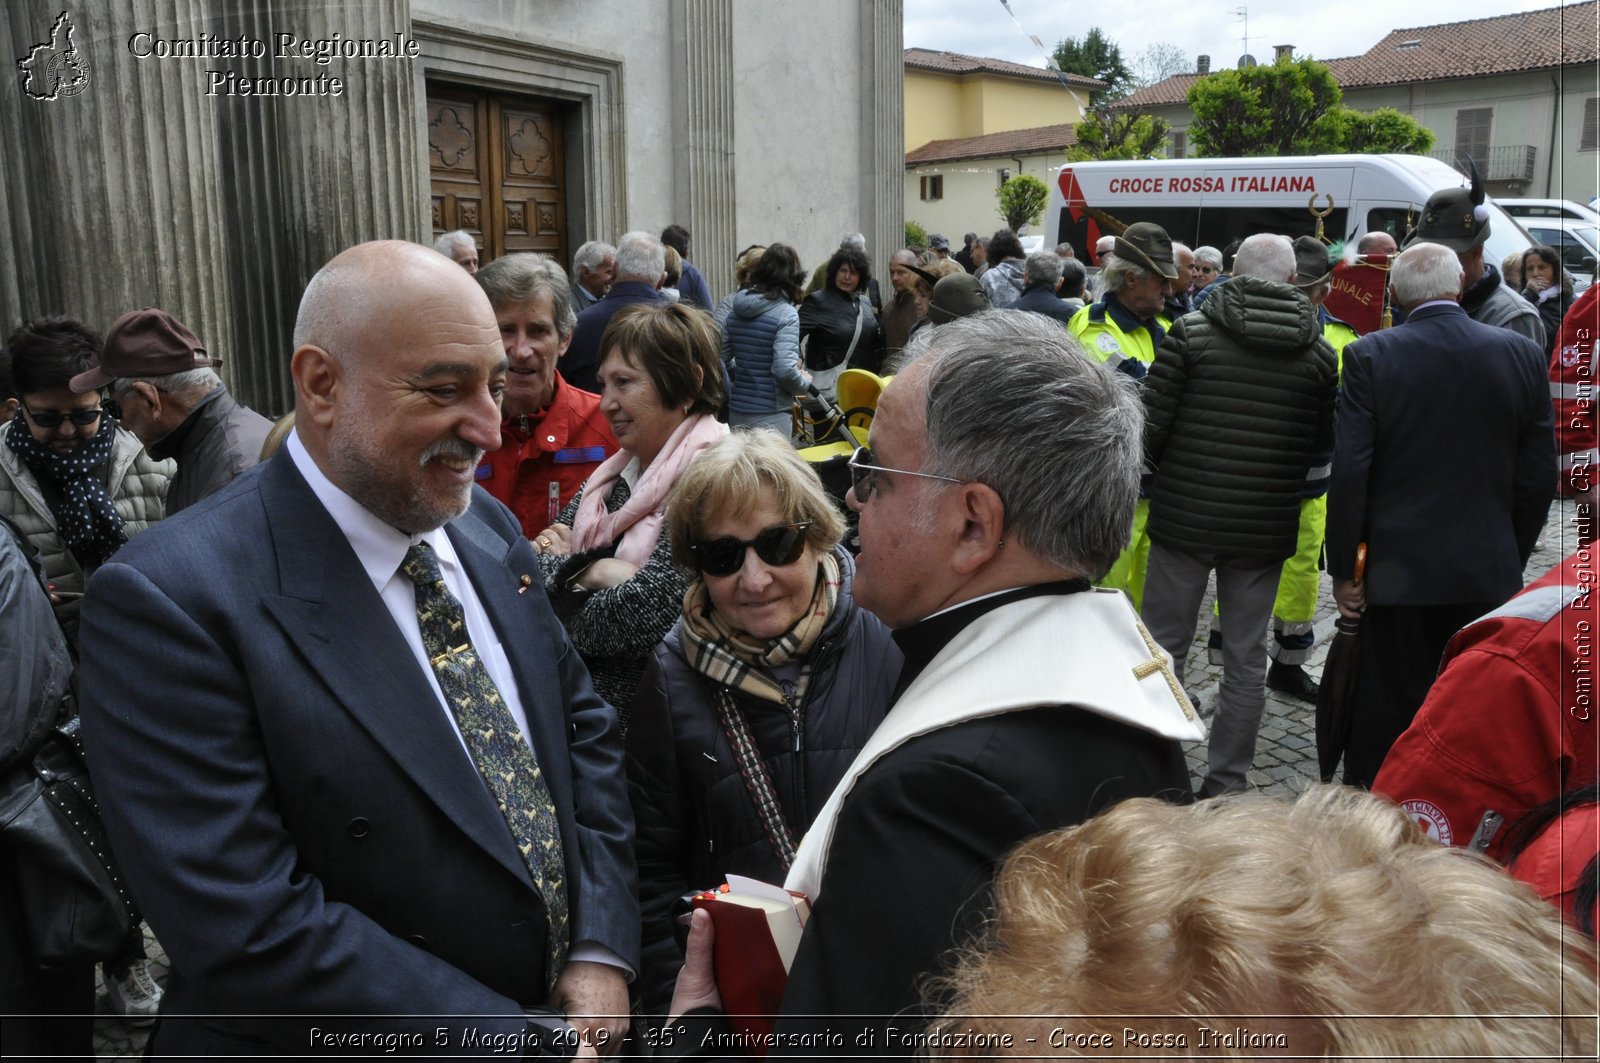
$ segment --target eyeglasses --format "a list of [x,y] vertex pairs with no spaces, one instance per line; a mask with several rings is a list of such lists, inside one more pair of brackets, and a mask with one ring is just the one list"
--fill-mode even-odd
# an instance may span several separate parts
[[32,423],[42,429],[54,429],[60,427],[64,420],[70,420],[76,427],[87,427],[94,424],[101,418],[103,411],[98,407],[90,409],[75,409],[67,412],[45,411],[36,412],[29,409],[26,404],[22,402],[21,407]]
[[872,464],[873,454],[869,447],[861,446],[853,452],[847,464],[851,475],[852,487],[858,502],[864,503],[870,500],[876,489],[876,474],[885,473],[911,476],[959,484],[967,482],[951,477],[908,470],[894,469]]
[[813,521],[802,521],[770,527],[764,530],[749,542],[728,536],[692,544],[689,548],[704,574],[721,577],[734,574],[742,567],[747,546],[753,548],[762,561],[773,566],[787,566],[798,560],[804,551],[807,532]]

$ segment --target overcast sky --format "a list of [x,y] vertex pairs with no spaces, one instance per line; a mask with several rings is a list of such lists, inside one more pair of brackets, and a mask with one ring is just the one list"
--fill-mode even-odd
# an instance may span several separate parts
[[[1362,54],[1393,29],[1431,25],[1560,6],[1553,0],[1432,0],[1397,3],[1389,0],[1253,0],[1247,4],[1220,0],[1072,3],[1063,0],[1008,0],[1024,31],[1038,36],[1049,50],[1064,36],[1081,37],[1094,25],[1119,46],[1128,65],[1148,43],[1169,42],[1188,55],[1191,72],[1196,54],[1210,54],[1213,69],[1231,67],[1246,50],[1261,61],[1270,61],[1275,44],[1293,44],[1297,54],[1328,58]],[[1043,66],[1044,58],[998,0],[904,0],[904,45]],[[1246,22],[1236,12],[1247,5],[1249,46],[1244,44]]]

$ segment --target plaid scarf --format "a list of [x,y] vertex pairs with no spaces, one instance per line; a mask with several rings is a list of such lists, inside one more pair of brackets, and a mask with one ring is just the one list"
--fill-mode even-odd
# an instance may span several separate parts
[[703,579],[697,579],[685,593],[683,607],[683,642],[690,665],[713,682],[780,705],[801,705],[810,676],[810,667],[803,668],[799,681],[788,699],[770,669],[807,656],[820,635],[837,602],[841,576],[838,562],[829,552],[820,557],[817,585],[808,609],[787,632],[772,640],[756,640],[730,627],[712,605]]
[[102,476],[111,457],[117,432],[114,420],[103,414],[97,433],[65,453],[38,443],[20,417],[6,433],[6,442],[40,482],[54,486],[60,499],[51,507],[61,538],[82,566],[93,567],[105,561],[126,541],[123,517],[117,512]]

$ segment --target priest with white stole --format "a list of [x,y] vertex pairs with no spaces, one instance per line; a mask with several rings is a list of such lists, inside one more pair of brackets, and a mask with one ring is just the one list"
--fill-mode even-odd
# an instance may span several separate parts
[[[1139,489],[1142,413],[1134,382],[1090,359],[1056,323],[1036,316],[995,310],[926,331],[908,349],[912,360],[883,393],[867,446],[853,455],[850,505],[860,513],[861,550],[855,585],[858,601],[891,626],[906,658],[896,701],[804,838],[787,884],[815,902],[788,980],[769,1055],[918,1055],[924,1048],[923,982],[942,970],[941,957],[979,929],[990,910],[990,883],[1004,854],[1030,835],[1078,823],[1130,796],[1192,800],[1181,742],[1204,739],[1205,730],[1123,592],[1092,588],[1124,547]],[[680,1033],[665,1051],[701,1050],[722,1021],[709,968],[709,917],[697,913],[674,1008]]]

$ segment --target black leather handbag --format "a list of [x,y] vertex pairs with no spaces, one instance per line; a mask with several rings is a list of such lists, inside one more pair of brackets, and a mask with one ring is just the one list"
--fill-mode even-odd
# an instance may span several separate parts
[[27,953],[41,966],[52,967],[98,960],[113,955],[142,919],[112,855],[92,791],[75,717],[51,731],[29,763],[15,770],[0,786],[0,852],[12,866],[20,906],[28,932]]

